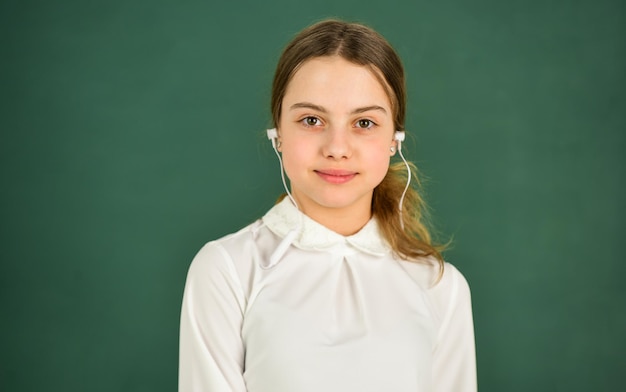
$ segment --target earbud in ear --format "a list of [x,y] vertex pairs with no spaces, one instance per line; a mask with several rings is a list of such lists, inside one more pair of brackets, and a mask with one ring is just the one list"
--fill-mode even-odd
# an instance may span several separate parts
[[405,139],[405,131],[395,131],[394,139],[397,143],[397,150],[402,160],[405,164],[407,171],[407,180],[405,188],[401,196],[399,203],[399,215],[400,223],[403,230],[404,228],[403,215],[402,210],[403,212],[403,204],[406,193],[410,185],[411,177],[411,169],[402,152],[402,143]]
[[267,129],[267,136],[268,138],[271,142],[274,149],[276,149],[276,140],[278,136],[276,127],[271,129]]
[[[402,144],[402,143],[405,139],[405,132],[403,131],[396,131],[394,134],[394,141],[396,141],[397,146],[397,150],[401,152]],[[394,155],[396,149],[393,145],[390,150],[391,150],[392,155]]]

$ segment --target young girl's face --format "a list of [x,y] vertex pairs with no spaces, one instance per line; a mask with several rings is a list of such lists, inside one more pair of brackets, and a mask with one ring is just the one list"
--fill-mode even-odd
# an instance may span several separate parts
[[278,129],[285,170],[290,180],[292,193],[301,210],[314,219],[319,214],[332,214],[337,217],[354,216],[370,216],[373,190],[383,179],[388,169],[390,158],[393,153],[390,148],[395,147],[393,114],[390,101],[381,83],[370,68],[354,64],[338,56],[313,58],[303,63],[288,85],[282,103],[282,110]]

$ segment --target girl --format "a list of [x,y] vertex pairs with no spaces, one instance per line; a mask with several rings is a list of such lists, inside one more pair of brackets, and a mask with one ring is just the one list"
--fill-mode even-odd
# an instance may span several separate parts
[[410,166],[407,162],[390,165],[391,156],[401,152],[406,102],[403,65],[393,49],[378,33],[363,25],[327,19],[300,32],[284,50],[275,73],[271,102],[274,127],[268,134],[290,182],[290,191],[263,218],[238,232],[207,244],[193,260],[187,277],[181,318],[179,391],[247,392],[361,392],[476,391],[476,378],[472,315],[468,285],[458,270],[443,261],[419,215],[424,206],[417,192],[409,186]]

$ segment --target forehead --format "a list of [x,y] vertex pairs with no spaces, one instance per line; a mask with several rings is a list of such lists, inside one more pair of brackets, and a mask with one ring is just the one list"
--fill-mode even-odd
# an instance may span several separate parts
[[315,57],[304,62],[299,66],[289,82],[283,100],[285,102],[293,102],[301,100],[316,101],[315,104],[325,104],[335,107],[376,104],[391,109],[391,103],[384,78],[376,68],[352,63],[339,56]]

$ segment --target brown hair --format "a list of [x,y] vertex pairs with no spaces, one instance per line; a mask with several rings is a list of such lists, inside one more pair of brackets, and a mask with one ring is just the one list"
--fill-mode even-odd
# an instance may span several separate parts
[[[406,96],[404,70],[400,58],[388,42],[374,30],[364,25],[331,19],[319,22],[301,31],[285,48],[278,62],[272,87],[271,106],[274,126],[278,127],[281,114],[282,102],[289,82],[301,65],[309,59],[326,56],[339,56],[355,64],[370,67],[385,89],[389,97],[394,115],[394,126],[397,131],[404,131],[406,106]],[[443,260],[440,252],[445,247],[433,244],[430,233],[424,221],[423,214],[426,210],[426,205],[416,189],[410,187],[405,197],[401,221],[398,211],[400,198],[406,184],[406,169],[403,162],[391,164],[383,180],[374,190],[372,204],[372,213],[380,223],[381,233],[396,254],[402,259],[416,261],[432,255],[440,264],[440,277],[443,272]],[[420,183],[415,174],[413,180],[419,190]]]

